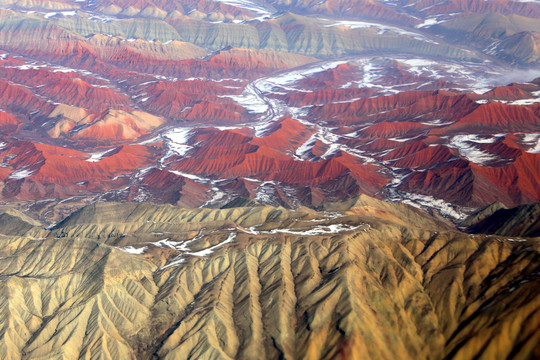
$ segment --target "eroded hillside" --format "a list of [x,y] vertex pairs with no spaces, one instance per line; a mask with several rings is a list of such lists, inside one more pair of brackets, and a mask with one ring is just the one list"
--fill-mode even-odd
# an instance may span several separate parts
[[[395,359],[398,353],[401,359],[533,358],[540,354],[539,239],[464,234],[454,229],[447,221],[408,206],[385,203],[364,196],[344,203],[328,205],[326,211],[290,210],[265,206],[186,210],[167,205],[103,203],[83,208],[48,230],[29,222],[22,236],[2,235],[0,251],[0,353],[4,359],[149,358],[178,359],[196,358],[309,359]],[[14,213],[23,222],[29,220]]]

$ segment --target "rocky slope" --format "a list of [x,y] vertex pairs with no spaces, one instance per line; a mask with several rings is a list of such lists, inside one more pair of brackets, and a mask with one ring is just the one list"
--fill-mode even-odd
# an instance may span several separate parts
[[[2,234],[0,256],[0,312],[0,352],[5,359],[149,358],[248,358],[393,359],[398,352],[403,359],[532,358],[539,355],[539,249],[537,240],[463,234],[424,212],[404,206],[395,206],[364,197],[345,204],[328,205],[339,212],[317,212],[305,209],[293,211],[265,206],[191,210],[145,204],[99,204],[81,209],[48,231],[37,229],[22,236]],[[393,214],[408,224],[396,223],[393,217],[378,214]]]

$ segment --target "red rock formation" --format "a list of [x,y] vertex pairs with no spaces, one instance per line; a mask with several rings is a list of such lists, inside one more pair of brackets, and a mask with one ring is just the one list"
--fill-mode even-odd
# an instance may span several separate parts
[[213,124],[233,124],[240,123],[246,120],[245,115],[246,113],[244,108],[232,102],[232,101],[225,104],[203,100],[195,104],[194,104],[184,112],[180,113],[181,117],[185,117],[186,119],[201,122],[209,122]]
[[518,105],[509,105],[497,102],[482,105],[453,124],[447,127],[432,130],[430,134],[437,135],[461,132],[466,133],[482,133],[489,134],[505,132],[517,132],[521,131],[528,132],[534,131],[538,129],[540,125],[540,117],[538,113],[539,105],[522,106]]
[[275,123],[271,128],[266,131],[270,135],[260,138],[254,138],[252,142],[255,145],[272,148],[283,151],[284,153],[293,152],[309,139],[314,132],[305,125],[295,120],[289,118],[285,118]]
[[335,102],[344,102],[359,98],[366,98],[374,95],[374,90],[367,88],[349,88],[345,89],[326,89],[307,92],[292,92],[282,96],[277,96],[291,106],[299,107],[325,104]]
[[339,64],[338,66],[318,73],[314,76],[312,76],[299,80],[296,85],[302,88],[315,90],[330,89],[336,89],[348,83],[352,79],[356,77],[355,75],[360,72],[358,68],[351,64]]
[[392,166],[407,169],[427,169],[437,165],[442,164],[456,158],[456,154],[450,149],[444,146],[430,146],[418,151],[399,158],[392,162]]
[[367,128],[361,131],[361,136],[365,136],[373,138],[388,138],[399,137],[416,136],[426,130],[430,128],[430,126],[419,123],[403,121],[404,122],[384,122],[378,123]]
[[[300,55],[261,50],[232,48],[220,51],[202,59],[188,59],[179,61],[169,60],[162,60],[148,57],[140,53],[130,53],[128,49],[107,60],[107,62],[125,70],[149,73],[181,78],[188,78],[195,77],[215,79],[224,78],[253,79],[261,75],[313,62],[314,59]],[[180,26],[186,26],[183,21]]]
[[540,201],[540,177],[534,169],[538,169],[540,158],[539,154],[522,153],[516,160],[507,166],[491,167],[476,165],[464,160],[460,160],[444,163],[434,169],[421,172],[416,172],[407,177],[400,186],[402,190],[434,196],[455,203],[466,206],[481,206],[498,201],[508,205]]
[[440,90],[435,92],[427,91],[409,91],[390,96],[382,96],[371,98],[365,98],[346,103],[334,103],[315,107],[310,110],[310,115],[318,119],[333,119],[343,125],[348,125],[365,121],[401,121],[421,118],[422,121],[435,119],[440,120],[456,120],[480,106],[466,95]]
[[32,199],[72,196],[109,189],[113,185],[110,179],[122,174],[129,174],[138,169],[150,165],[155,156],[148,148],[138,145],[122,146],[113,151],[107,153],[101,160],[93,162],[86,161],[90,158],[87,153],[60,147],[23,141],[19,141],[11,144],[0,150],[0,157],[11,170],[9,176],[4,178],[5,184],[3,196],[7,198]]
[[139,185],[133,188],[126,200],[133,200],[139,193],[139,189],[143,189],[149,201],[154,200],[158,202],[163,202],[175,204],[186,207],[196,207],[201,205],[209,199],[209,189],[208,185],[197,182],[177,174],[175,174],[167,170],[152,168],[145,174]]
[[530,98],[531,94],[526,91],[515,85],[510,85],[506,86],[500,86],[484,94],[484,96],[494,99],[500,100],[504,100],[508,101],[521,99],[526,98]]
[[21,122],[17,117],[9,113],[2,111],[0,111],[0,130],[3,134],[7,134],[15,132]]
[[36,89],[38,93],[56,102],[85,108],[95,112],[100,112],[112,108],[130,110],[131,101],[126,95],[118,92],[110,85],[93,86],[84,80],[78,77],[68,78],[55,79],[49,82],[44,82],[43,86]]
[[[238,131],[230,130],[222,131],[198,143],[196,147],[189,152],[189,157],[171,159],[170,168],[203,176],[219,176],[223,178],[242,177],[252,177],[265,181],[275,181],[303,186],[312,186],[321,185],[344,176],[352,176],[366,192],[373,194],[388,181],[377,171],[377,167],[359,163],[357,158],[347,154],[337,154],[330,159],[315,162],[293,160],[287,152],[297,147],[311,135],[304,126],[290,119],[285,119],[276,125],[273,133],[263,138],[254,138]],[[286,135],[293,135],[283,143],[277,140]]]
[[0,79],[0,106],[5,109],[16,114],[27,114],[39,112],[43,114],[47,114],[51,112],[53,108],[53,104],[49,103],[41,98],[34,95],[31,90],[25,87],[13,84],[9,82]]

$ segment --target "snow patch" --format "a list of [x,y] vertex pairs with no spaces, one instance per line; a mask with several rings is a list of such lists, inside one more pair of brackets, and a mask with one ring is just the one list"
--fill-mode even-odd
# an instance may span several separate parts
[[355,226],[346,224],[331,224],[329,225],[319,225],[307,230],[278,229],[274,229],[267,231],[256,231],[255,228],[257,227],[251,227],[241,231],[251,234],[255,235],[268,234],[275,234],[282,233],[296,235],[306,236],[315,235],[334,234],[346,231],[353,231],[358,229],[365,224]]
[[262,5],[252,1],[246,0],[214,0],[214,1],[223,3],[232,6],[248,10],[257,14],[261,16],[268,16],[272,15],[272,11]]
[[300,160],[310,160],[314,158],[314,156],[309,154],[315,145],[317,140],[317,137],[318,133],[315,133],[303,144],[295,151],[296,158]]
[[169,172],[179,176],[181,176],[192,180],[205,182],[210,181],[209,179],[200,177],[195,175],[178,171],[172,170],[168,170]]
[[442,199],[438,199],[432,196],[422,195],[423,194],[404,193],[404,198],[400,200],[406,204],[419,208],[429,208],[438,210],[443,216],[447,216],[459,220],[463,220],[467,215],[457,209],[451,204]]
[[[227,239],[215,245],[205,249],[197,251],[190,251],[189,245],[194,243],[198,241],[204,237],[210,234],[204,234],[204,227],[193,239],[186,241],[181,244],[168,241],[163,243],[164,240],[158,242],[166,246],[174,247],[177,250],[183,252],[168,264],[161,268],[161,270],[182,264],[186,261],[186,256],[190,256],[203,257],[208,256],[215,252],[215,250],[225,245],[225,244],[232,243],[236,237],[236,233],[232,232],[228,235]],[[234,229],[227,229],[230,230],[236,230]]]
[[531,134],[524,134],[522,141],[525,145],[529,146],[529,149],[526,151],[529,153],[534,153],[532,154],[540,153],[540,133],[535,133]]
[[33,175],[34,171],[22,168],[12,173],[8,178],[8,179],[12,179],[17,180],[25,178],[30,176]]
[[265,181],[258,186],[256,190],[256,194],[253,200],[262,203],[272,205],[279,205],[275,200],[277,197],[277,191],[275,187],[276,183],[272,181]]
[[449,147],[457,149],[460,155],[460,156],[473,163],[484,166],[493,161],[498,159],[497,155],[481,150],[478,146],[478,144],[483,144],[492,143],[498,140],[498,137],[483,137],[476,135],[470,135],[455,135],[450,141],[448,145]]
[[[383,24],[361,21],[355,21],[342,20],[338,21],[333,21],[332,23],[324,25],[326,27],[343,26],[347,27],[351,29],[372,28],[376,28],[379,30],[379,34],[383,34],[389,31],[402,35],[411,37],[415,39],[427,42],[437,43],[433,41],[418,33],[413,32],[402,29],[397,27],[384,25]],[[332,21],[327,19],[320,19],[326,21]]]
[[163,239],[156,242],[150,242],[148,243],[156,246],[160,248],[172,248],[176,249],[176,247],[181,243],[172,241],[170,239],[166,238],[167,239]]
[[98,162],[104,158],[108,154],[116,150],[118,148],[112,148],[114,149],[105,150],[107,151],[97,153],[89,154],[91,156],[87,159],[85,160],[88,162]]
[[[213,186],[210,191],[214,193],[212,195],[210,199],[211,200],[206,201],[201,207],[210,207],[222,204],[227,200],[228,194],[216,186]],[[216,181],[212,181],[210,184],[215,185]],[[226,181],[226,179],[222,179],[224,180],[219,180],[222,181]]]
[[175,128],[164,133],[162,136],[165,140],[168,150],[164,157],[160,161],[162,166],[168,158],[175,155],[179,156],[183,156],[193,147],[187,144],[188,141],[193,134],[190,132],[194,129],[190,128]]
[[531,105],[535,104],[540,103],[540,97],[536,97],[538,98],[533,98],[517,100],[510,102],[506,103],[508,104],[511,105]]
[[221,247],[226,244],[234,242],[234,240],[236,237],[236,233],[232,232],[231,232],[225,241],[224,241],[206,249],[201,250],[196,252],[187,252],[183,254],[185,255],[189,255],[193,256],[202,257],[210,255],[217,249]]
[[438,21],[436,16],[432,18],[426,18],[423,23],[419,24],[415,26],[417,28],[428,27],[445,22],[446,21]]
[[127,253],[138,255],[143,254],[147,249],[147,247],[146,246],[141,248],[135,248],[132,246],[125,246],[127,247],[117,248],[120,250]]

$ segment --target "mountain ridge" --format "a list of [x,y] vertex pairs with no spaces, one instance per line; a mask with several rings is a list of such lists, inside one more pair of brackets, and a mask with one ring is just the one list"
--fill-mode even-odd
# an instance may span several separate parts
[[[511,241],[504,237],[468,235],[451,230],[433,231],[363,216],[301,210],[283,217],[267,216],[254,221],[237,216],[238,211],[272,214],[273,210],[262,207],[221,210],[184,210],[165,205],[133,204],[100,204],[101,209],[116,208],[114,218],[92,205],[65,222],[56,225],[49,234],[39,239],[1,235],[0,266],[3,317],[0,326],[4,334],[1,350],[3,354],[28,358],[64,355],[67,359],[83,356],[158,358],[177,358],[189,354],[213,357],[255,357],[263,346],[267,358],[287,357],[354,358],[361,355],[373,358],[393,358],[398,350],[407,358],[458,358],[476,356],[533,356],[539,327],[528,321],[538,310],[537,275],[534,270],[540,260],[538,243],[530,240]],[[95,226],[107,229],[108,225],[98,219],[141,224],[99,236]],[[184,220],[175,214],[182,211],[197,227],[189,229],[167,225],[167,220],[181,225]],[[94,227],[88,234],[66,231],[86,224]],[[516,323],[524,330],[516,337],[506,337]],[[214,222],[209,214],[223,214],[229,222]],[[485,321],[493,322],[493,327],[478,331]],[[400,213],[402,206],[388,204]],[[49,300],[40,303],[40,293]],[[22,341],[7,342],[12,337]],[[12,323],[25,324],[15,328]]]

